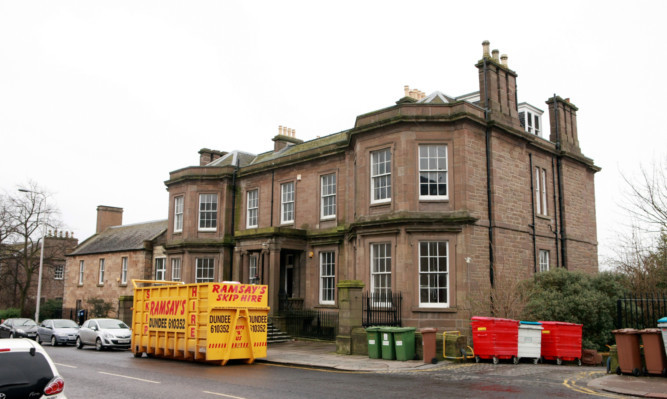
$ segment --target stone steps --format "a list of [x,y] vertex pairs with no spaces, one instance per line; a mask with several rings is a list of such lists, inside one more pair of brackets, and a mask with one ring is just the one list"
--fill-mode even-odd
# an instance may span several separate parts
[[268,323],[267,330],[267,342],[268,344],[292,341],[292,339],[287,333],[283,332],[275,327],[272,323]]

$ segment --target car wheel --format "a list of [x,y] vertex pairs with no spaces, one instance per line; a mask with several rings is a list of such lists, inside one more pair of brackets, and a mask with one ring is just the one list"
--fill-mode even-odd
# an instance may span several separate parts
[[105,348],[103,346],[100,338],[97,338],[96,342],[95,347],[97,351],[100,351]]
[[40,335],[38,334],[36,337],[36,342],[41,345],[42,343]]
[[52,335],[51,340],[51,346],[57,346],[57,342],[56,337]]
[[76,345],[77,349],[82,349],[84,345],[79,336],[78,338],[77,336],[76,341]]
[[14,333],[10,333],[9,336],[10,339],[14,338]]

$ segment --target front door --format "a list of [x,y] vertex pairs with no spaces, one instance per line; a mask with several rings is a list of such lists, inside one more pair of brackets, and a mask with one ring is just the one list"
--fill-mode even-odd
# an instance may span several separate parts
[[294,270],[294,254],[286,254],[285,257],[284,268],[285,266],[284,272],[285,270],[284,277],[284,285],[283,289],[287,296],[287,298],[293,298]]

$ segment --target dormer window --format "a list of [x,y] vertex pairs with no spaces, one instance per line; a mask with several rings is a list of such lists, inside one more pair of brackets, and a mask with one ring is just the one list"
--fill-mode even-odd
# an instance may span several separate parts
[[543,111],[527,103],[522,103],[518,105],[519,117],[522,126],[526,132],[542,137],[542,127],[541,118]]

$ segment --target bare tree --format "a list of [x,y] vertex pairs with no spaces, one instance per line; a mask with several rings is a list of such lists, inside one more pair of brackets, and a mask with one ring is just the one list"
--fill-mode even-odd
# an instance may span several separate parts
[[[0,208],[3,212],[0,225],[3,242],[0,242],[5,267],[0,270],[4,281],[11,286],[18,301],[17,305],[23,314],[24,312],[30,289],[36,279],[40,261],[40,253],[42,241],[46,236],[48,230],[55,230],[60,224],[58,216],[58,211],[53,204],[48,202],[48,195],[37,184],[30,182],[26,187],[22,187],[14,194],[5,194],[2,198],[2,204]],[[49,268],[52,263],[46,251],[43,261],[44,268]]]
[[663,233],[655,241],[650,237],[643,236],[637,227],[633,227],[630,237],[625,238],[621,237],[614,250],[615,256],[608,261],[616,270],[625,276],[624,282],[630,292],[638,294],[667,291],[667,234]]
[[649,169],[641,165],[639,177],[634,179],[623,176],[628,188],[624,203],[620,205],[632,217],[633,223],[627,235],[620,235],[619,241],[615,246],[615,255],[607,261],[618,271],[625,275],[627,288],[634,293],[641,293],[661,291],[667,290],[667,158],[662,162],[656,162]]
[[628,185],[629,191],[626,197],[626,201],[622,206],[634,218],[641,223],[641,227],[652,233],[658,233],[667,231],[667,156],[664,161],[654,163],[650,169],[643,166],[640,167],[640,175],[637,180],[631,179],[624,175],[623,178]]

